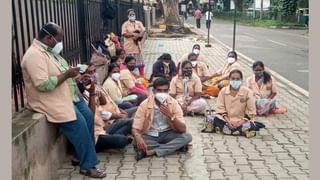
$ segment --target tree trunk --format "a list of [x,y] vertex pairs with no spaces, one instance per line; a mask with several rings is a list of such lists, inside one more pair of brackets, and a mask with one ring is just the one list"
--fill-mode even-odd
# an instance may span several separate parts
[[263,17],[263,0],[261,0],[260,9],[260,18],[262,21]]
[[163,14],[164,16],[164,10],[163,5],[161,0],[156,0],[157,4],[157,7],[160,11],[162,16]]
[[179,14],[178,7],[179,1],[177,0],[164,0],[163,2],[164,16],[166,24],[167,25],[173,25],[182,26],[182,23]]
[[183,24],[180,18],[178,6],[179,4],[179,0],[163,0],[163,5],[164,15],[166,26],[166,31],[169,32],[189,33],[191,33],[190,29],[183,27]]

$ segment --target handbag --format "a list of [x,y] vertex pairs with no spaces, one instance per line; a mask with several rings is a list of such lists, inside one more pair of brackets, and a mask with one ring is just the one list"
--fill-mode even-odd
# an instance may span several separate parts
[[90,62],[91,63],[97,66],[102,65],[104,65],[109,64],[110,60],[107,56],[95,48],[93,44],[91,44],[92,47],[94,51],[93,52],[91,57]]

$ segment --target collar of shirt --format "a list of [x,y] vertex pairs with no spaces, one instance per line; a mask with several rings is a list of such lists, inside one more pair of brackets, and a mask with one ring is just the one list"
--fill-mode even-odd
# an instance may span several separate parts
[[[238,95],[245,95],[245,91],[243,86],[240,86],[240,88],[237,94]],[[226,94],[230,94],[231,93],[230,86],[230,85],[226,87],[225,95]]]

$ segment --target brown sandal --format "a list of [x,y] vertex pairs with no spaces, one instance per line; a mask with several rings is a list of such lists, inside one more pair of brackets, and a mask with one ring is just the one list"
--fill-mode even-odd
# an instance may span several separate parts
[[80,174],[93,178],[102,178],[106,177],[106,173],[103,171],[96,168],[91,168],[89,169],[80,169]]

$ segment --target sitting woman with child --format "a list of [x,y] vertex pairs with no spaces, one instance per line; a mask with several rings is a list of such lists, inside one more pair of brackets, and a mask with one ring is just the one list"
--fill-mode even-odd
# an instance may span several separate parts
[[287,109],[277,107],[276,104],[275,96],[277,95],[277,89],[276,82],[274,78],[272,78],[270,74],[264,70],[264,66],[263,62],[259,61],[255,61],[257,62],[254,62],[252,67],[255,74],[248,78],[246,84],[248,88],[252,90],[254,95],[256,98],[256,103],[257,115],[258,115],[281,114],[287,112]]

